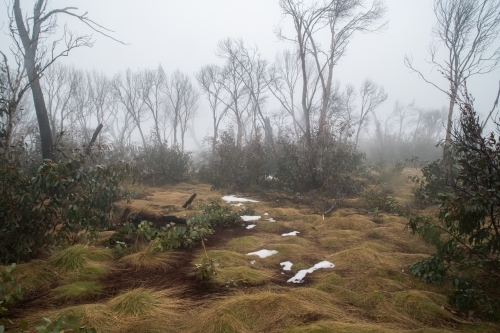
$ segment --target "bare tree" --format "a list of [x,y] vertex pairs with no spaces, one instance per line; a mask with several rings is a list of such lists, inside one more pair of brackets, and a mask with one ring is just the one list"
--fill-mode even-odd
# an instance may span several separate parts
[[367,79],[363,83],[360,89],[361,107],[355,139],[355,145],[358,146],[359,135],[362,128],[365,123],[366,118],[369,113],[374,114],[376,109],[386,100],[388,96],[382,86],[379,86],[371,80]]
[[[135,123],[134,127],[138,129],[140,134],[143,145],[143,147],[147,147],[146,139],[141,125],[146,119],[146,110],[141,87],[141,80],[138,74],[134,73],[128,68],[123,79],[121,74],[116,76],[113,82],[113,90],[117,99],[125,109]],[[125,119],[129,119],[127,116]]]
[[0,55],[2,56],[3,68],[3,73],[0,73],[3,77],[6,88],[2,93],[1,97],[7,108],[6,112],[3,116],[6,118],[1,121],[6,124],[5,133],[5,146],[3,149],[3,155],[8,156],[14,132],[14,127],[16,122],[20,117],[22,103],[26,93],[29,89],[29,82],[27,82],[24,72],[20,54],[16,52],[14,55],[15,63],[14,67],[10,66],[7,56],[0,50]]
[[270,91],[279,101],[283,109],[292,117],[294,133],[297,140],[305,133],[303,126],[303,121],[301,115],[296,113],[295,95],[298,82],[300,78],[300,65],[298,57],[296,53],[292,53],[290,50],[286,50],[281,53],[277,53],[275,61],[268,71],[267,84]]
[[212,149],[212,157],[214,156],[216,144],[217,144],[219,127],[222,120],[225,116],[231,105],[230,103],[222,103],[221,101],[225,99],[224,92],[225,92],[222,80],[223,72],[217,65],[209,65],[203,67],[196,75],[196,77],[202,90],[205,94],[208,100],[212,115],[213,128]]
[[10,17],[10,34],[16,46],[24,56],[24,67],[30,84],[39,127],[43,159],[51,158],[53,139],[42,89],[39,80],[42,73],[61,56],[67,56],[70,50],[83,46],[93,46],[91,35],[79,35],[71,31],[65,25],[61,38],[55,38],[50,46],[42,43],[58,31],[57,19],[58,15],[66,15],[75,18],[97,32],[109,37],[106,33],[106,29],[89,19],[86,13],[80,15],[75,13],[76,7],[68,7],[48,10],[49,0],[37,0],[33,6],[33,17],[25,17],[21,10],[20,0],[14,0],[11,6]]
[[160,129],[162,123],[162,119],[167,115],[166,87],[167,81],[167,77],[161,65],[155,70],[146,70],[141,73],[141,83],[142,97],[147,108],[149,110],[154,122],[154,130],[157,142],[161,145],[163,141],[161,135],[162,131]]
[[[451,160],[449,156],[449,147],[451,136],[454,106],[456,102],[459,89],[470,76],[488,73],[498,68],[500,57],[500,47],[495,47],[491,50],[492,45],[498,38],[500,31],[500,2],[496,0],[434,0],[434,11],[437,21],[433,29],[434,42],[429,46],[430,63],[440,71],[448,80],[449,88],[442,87],[427,78],[413,66],[413,59],[409,56],[405,56],[405,64],[427,82],[449,96],[450,101],[448,110],[445,141],[443,156],[448,176],[451,176]],[[440,59],[439,49],[442,45],[445,49],[445,59]]]
[[181,110],[180,119],[179,123],[181,132],[181,151],[184,152],[185,146],[185,134],[189,127],[189,121],[194,119],[198,108],[198,104],[199,94],[194,87],[188,79],[183,97],[183,106]]
[[[321,166],[322,147],[317,147],[318,155],[314,151],[311,130],[311,108],[307,105],[310,76],[307,72],[307,60],[310,56],[314,62],[321,89],[320,106],[318,121],[318,136],[322,136],[327,128],[327,122],[326,115],[329,108],[333,78],[333,70],[340,58],[344,55],[351,40],[356,32],[371,32],[378,31],[386,25],[378,23],[387,11],[381,0],[374,0],[368,10],[363,11],[366,1],[362,0],[345,0],[309,1],[306,5],[305,1],[289,0],[280,0],[279,4],[284,15],[291,17],[294,24],[295,32],[294,37],[286,37],[283,33],[282,29],[278,29],[277,34],[281,39],[287,40],[295,44],[297,48],[302,70],[302,111],[304,116],[306,141],[309,154],[309,165],[313,186],[318,186],[316,178],[316,166]],[[328,43],[325,49],[319,42],[318,34],[326,32],[328,37]]]

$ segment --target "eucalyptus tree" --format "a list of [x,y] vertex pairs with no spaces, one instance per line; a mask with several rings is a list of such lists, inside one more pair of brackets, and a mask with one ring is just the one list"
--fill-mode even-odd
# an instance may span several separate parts
[[219,126],[230,108],[231,104],[230,102],[226,102],[227,93],[224,89],[224,84],[222,80],[223,74],[221,68],[216,65],[206,65],[195,75],[200,87],[207,98],[212,115],[213,136],[212,141],[212,158],[214,155],[218,137]]
[[[309,157],[309,170],[313,186],[319,186],[316,175],[317,170],[321,168],[323,147],[313,147],[312,114],[311,102],[308,106],[310,81],[315,79],[308,71],[307,59],[311,58],[315,68],[314,74],[319,81],[320,90],[319,101],[320,106],[317,127],[317,136],[320,140],[322,136],[327,134],[327,121],[326,116],[328,111],[333,81],[333,71],[338,62],[345,53],[350,42],[357,32],[375,32],[381,30],[385,25],[382,21],[386,8],[382,0],[374,0],[367,7],[367,0],[316,0],[310,1],[288,0],[280,0],[279,4],[284,16],[291,18],[296,33],[292,36],[286,36],[282,27],[278,28],[276,32],[278,37],[294,44],[297,50],[300,61],[302,76],[302,87],[301,102],[305,128],[305,136]],[[325,40],[329,41],[323,45],[318,40]]]
[[[40,83],[40,78],[43,72],[59,58],[68,55],[71,50],[80,47],[93,45],[92,34],[79,35],[65,27],[59,37],[52,38],[58,31],[57,16],[64,15],[76,19],[94,31],[113,39],[105,31],[109,31],[88,18],[87,13],[79,14],[75,12],[78,8],[74,7],[69,7],[50,9],[48,0],[35,0],[32,16],[23,15],[21,8],[20,0],[15,0],[8,5],[9,17],[9,31],[15,46],[23,55],[23,64],[31,89],[38,122],[41,145],[42,158],[47,159],[52,157],[52,149],[53,141],[51,128],[45,101]],[[53,39],[52,43],[46,42]]]
[[359,135],[361,130],[365,124],[368,114],[374,115],[377,108],[386,100],[388,96],[385,92],[384,88],[380,86],[371,80],[367,79],[363,83],[359,91],[361,99],[361,106],[360,113],[357,124],[357,129],[355,139],[355,145],[358,146]]
[[[446,84],[440,85],[434,82],[413,66],[413,60],[410,55],[405,57],[405,64],[416,73],[425,81],[444,93],[449,97],[449,103],[446,127],[446,134],[443,152],[443,157],[448,176],[451,176],[452,161],[449,155],[453,118],[454,107],[457,101],[459,90],[471,76],[489,73],[498,68],[500,60],[500,47],[496,44],[500,31],[500,1],[496,0],[434,0],[433,10],[436,17],[436,22],[432,31],[433,41],[429,48],[429,52],[431,65],[444,75],[447,80]],[[439,48],[445,48],[442,57]]]

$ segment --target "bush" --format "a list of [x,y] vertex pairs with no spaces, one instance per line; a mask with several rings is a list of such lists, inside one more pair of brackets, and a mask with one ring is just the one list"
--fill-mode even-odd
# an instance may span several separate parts
[[[421,189],[427,199],[437,197],[440,203],[439,222],[428,222],[430,220],[410,221],[409,226],[413,232],[421,234],[439,231],[443,236],[436,241],[436,254],[432,257],[414,265],[414,275],[420,275],[426,271],[426,263],[443,263],[437,270],[441,276],[455,266],[457,271],[450,274],[452,286],[456,288],[455,294],[450,297],[451,304],[460,309],[468,309],[475,308],[500,318],[500,288],[498,284],[498,276],[500,276],[500,195],[500,147],[499,143],[500,126],[498,122],[496,132],[483,137],[480,122],[473,108],[471,98],[466,94],[464,102],[459,105],[461,113],[459,127],[454,129],[452,137],[451,148],[453,154],[454,172],[456,172],[454,184],[448,184],[446,191],[439,191],[443,177],[442,166],[433,163],[425,172],[427,183]],[[433,282],[440,282],[441,278],[437,276]]]
[[134,155],[135,166],[141,171],[144,180],[154,183],[155,185],[182,181],[186,179],[191,161],[191,157],[189,153],[183,152],[177,147],[169,147],[165,144],[155,141],[150,145],[143,148],[135,148]]

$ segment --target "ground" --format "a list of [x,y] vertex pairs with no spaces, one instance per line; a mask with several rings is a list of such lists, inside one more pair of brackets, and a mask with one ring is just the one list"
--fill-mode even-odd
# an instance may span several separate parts
[[[481,321],[472,314],[455,313],[447,303],[448,288],[422,282],[410,274],[408,265],[431,254],[433,249],[405,230],[406,219],[396,215],[372,210],[361,198],[345,200],[326,216],[319,215],[322,210],[314,200],[301,200],[299,195],[292,198],[269,193],[227,193],[223,191],[211,191],[209,185],[184,183],[162,187],[134,187],[138,198],[120,203],[121,211],[116,214],[114,222],[120,223],[134,212],[151,219],[163,215],[189,216],[195,212],[197,204],[229,194],[255,199],[258,203],[243,203],[264,219],[228,229],[219,229],[205,241],[209,257],[219,264],[216,275],[209,281],[199,283],[195,278],[195,265],[201,263],[205,254],[201,245],[189,250],[180,250],[151,254],[139,245],[135,251],[119,256],[115,249],[105,247],[106,240],[113,236],[114,231],[102,232],[100,242],[95,245],[79,244],[60,251],[49,257],[19,265],[15,272],[26,288],[25,299],[9,314],[15,321],[23,318],[34,326],[44,317],[54,318],[70,313],[76,314],[89,327],[94,327],[100,332],[389,332],[500,332],[500,326]],[[405,169],[391,184],[389,190],[399,202],[412,203],[409,175],[416,173],[415,169]],[[302,283],[286,282],[297,273],[325,261],[332,263],[335,268],[319,268],[306,275]],[[191,209],[184,210],[180,207],[195,191],[198,195]],[[264,249],[278,252],[266,258],[247,254]],[[287,261],[294,263],[290,271],[284,270],[280,264]],[[297,236],[281,236],[297,230]],[[248,224],[255,224],[255,228],[247,229]],[[264,220],[272,217],[276,222]]]

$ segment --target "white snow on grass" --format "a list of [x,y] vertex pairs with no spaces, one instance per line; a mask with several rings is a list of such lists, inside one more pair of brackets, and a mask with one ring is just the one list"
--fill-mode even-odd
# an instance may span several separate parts
[[267,212],[262,215],[267,216],[269,215],[269,214]]
[[240,207],[244,206],[243,205],[243,203],[239,203],[237,204],[231,204],[231,206]]
[[272,218],[268,218],[270,219],[265,219],[266,221],[271,222],[275,222],[277,221]]
[[254,260],[253,260],[249,262],[251,263],[249,264],[253,265],[257,262]]
[[257,225],[253,224],[251,224],[247,226],[246,229],[251,229],[255,227]]
[[292,236],[298,236],[296,235],[301,232],[296,231],[292,231],[294,232],[286,233],[282,234],[283,237]]
[[273,255],[278,253],[278,251],[274,250],[270,250],[265,249],[258,251],[249,253],[246,255],[256,255],[260,257],[261,258],[265,258]]
[[305,282],[303,280],[308,273],[312,273],[316,270],[322,268],[333,268],[336,266],[335,265],[328,261],[323,261],[306,270],[300,270],[294,277],[290,278],[287,282],[297,283],[301,283]]
[[286,262],[281,262],[280,265],[281,265],[283,270],[286,271],[290,271],[293,264],[289,261],[284,261]]
[[249,216],[243,215],[242,217],[241,215],[241,219],[246,222],[255,221],[260,220],[261,218],[261,216]]
[[222,200],[226,201],[227,203],[232,202],[253,202],[255,203],[260,201],[250,200],[252,199],[240,198],[236,197],[233,195],[228,195],[230,196],[226,196],[222,197]]

